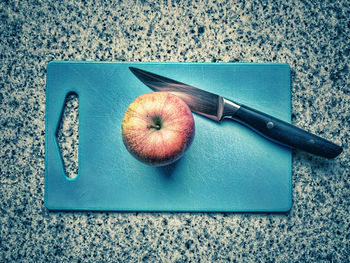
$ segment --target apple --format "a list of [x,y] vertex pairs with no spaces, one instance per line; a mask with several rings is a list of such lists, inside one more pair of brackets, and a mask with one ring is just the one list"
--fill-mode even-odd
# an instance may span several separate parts
[[135,158],[144,163],[153,166],[160,166],[167,165],[176,161],[183,155],[190,146],[194,138],[195,130],[195,125],[192,113],[187,104],[180,98],[168,92],[150,92],[137,97],[127,108],[123,117],[121,130],[122,132],[122,138],[126,148]]

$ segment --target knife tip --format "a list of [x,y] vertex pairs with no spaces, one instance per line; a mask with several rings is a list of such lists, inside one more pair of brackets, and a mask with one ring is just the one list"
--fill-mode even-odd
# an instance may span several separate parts
[[129,65],[129,70],[133,72],[137,71],[137,68],[130,66]]

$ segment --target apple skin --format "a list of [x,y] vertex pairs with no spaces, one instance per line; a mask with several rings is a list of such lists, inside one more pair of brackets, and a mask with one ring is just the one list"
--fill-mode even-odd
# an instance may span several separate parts
[[125,112],[122,122],[122,138],[126,148],[135,158],[144,163],[153,166],[163,166],[174,162],[182,156],[190,146],[194,138],[195,132],[195,125],[192,113],[187,104],[180,98],[168,92],[150,92],[137,97],[129,106]]

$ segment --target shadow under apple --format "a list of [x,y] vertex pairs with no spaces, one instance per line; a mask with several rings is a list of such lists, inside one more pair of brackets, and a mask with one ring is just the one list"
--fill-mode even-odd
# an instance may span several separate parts
[[158,173],[159,174],[165,178],[170,180],[172,176],[175,172],[179,164],[182,160],[184,158],[181,158],[172,163],[164,166],[155,167]]

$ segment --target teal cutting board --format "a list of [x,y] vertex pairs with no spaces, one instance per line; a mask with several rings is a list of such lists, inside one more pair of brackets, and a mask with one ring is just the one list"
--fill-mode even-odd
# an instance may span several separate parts
[[[136,67],[177,80],[226,97],[289,122],[291,117],[290,68],[287,64],[216,63],[152,63],[110,62],[73,62],[55,61],[48,64],[47,71],[46,104],[45,204],[48,209],[55,210],[151,211],[253,211],[280,212],[289,210],[292,202],[291,167],[291,151],[268,140],[245,127],[231,120],[226,120],[221,123],[217,123],[198,115],[194,114],[196,133],[192,145],[182,158],[175,163],[164,167],[152,167],[139,162],[129,154],[123,144],[121,134],[121,121],[126,108],[137,96],[152,91],[131,73],[129,66]],[[79,174],[73,179],[66,177],[56,135],[66,95],[75,92],[79,98]]]

